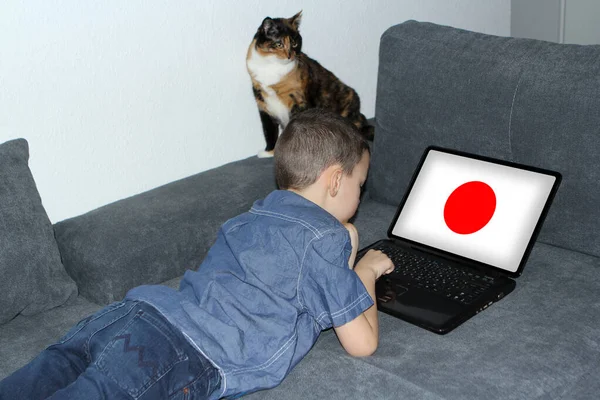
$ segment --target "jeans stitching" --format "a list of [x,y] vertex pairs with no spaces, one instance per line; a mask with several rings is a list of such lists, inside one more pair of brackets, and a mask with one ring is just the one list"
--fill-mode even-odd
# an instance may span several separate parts
[[308,308],[304,305],[301,297],[300,286],[300,282],[302,277],[302,273],[304,268],[304,262],[308,249],[313,241],[319,238],[315,237],[314,238],[310,240],[305,249],[304,252],[301,262],[299,271],[298,276],[296,288],[296,296],[298,300],[298,301],[302,308],[308,310]]
[[229,234],[230,232],[236,228],[248,223],[250,221],[241,221],[230,227],[229,228],[225,233],[225,234]]
[[322,329],[326,329],[327,326],[323,324],[321,324],[321,320],[327,315],[327,311],[323,311],[315,320],[315,321],[320,327],[321,325]]
[[[137,399],[138,398],[142,396],[153,386],[157,383],[167,374],[178,364],[187,360],[187,357],[183,359],[179,359],[171,364],[168,368],[165,369],[164,373],[159,376],[158,375],[154,381],[151,380],[148,384],[144,385],[145,387],[140,388],[139,393],[137,396],[131,396]],[[131,395],[131,393],[127,392]]]
[[[61,345],[65,344],[71,340],[74,336],[91,323],[97,320],[105,315],[110,312],[117,310],[125,305],[124,303],[117,303],[111,308],[106,307],[101,310],[101,314],[94,314],[87,318],[82,319],[78,324],[81,324],[77,329],[60,340],[57,344]],[[51,347],[56,345],[52,345]]]
[[[139,302],[134,302],[129,309],[123,314],[116,317],[92,333],[84,344],[84,351],[88,362],[91,362],[91,355],[89,351],[90,345],[91,340],[97,333],[130,314],[130,313],[136,306]],[[106,315],[108,312],[115,311],[121,308],[127,304],[126,302],[122,302],[120,306],[112,309],[100,315],[102,316]],[[97,321],[97,318],[93,319]]]
[[227,377],[223,369],[218,365],[210,358],[208,356],[184,331],[182,331],[183,335],[188,341],[203,357],[209,361],[212,366],[216,369],[219,374],[221,378],[219,384],[222,388],[221,395],[218,397],[223,397],[223,395],[227,390]]
[[[368,296],[369,296],[368,293],[363,293],[363,295],[362,295],[356,299],[354,301],[344,308],[330,315],[333,323],[335,319],[344,315],[351,311],[360,304],[360,302]],[[317,320],[317,321],[320,325],[321,320]],[[324,318],[325,316],[321,317]]]
[[330,316],[333,323],[335,323],[335,319],[344,315],[350,312],[362,302],[365,298],[369,296],[368,293],[365,293],[356,299],[346,307],[336,312],[329,315],[329,314],[325,311],[320,314],[316,321],[323,329],[326,329],[330,326],[321,322],[328,315]]
[[164,332],[162,328],[167,329],[172,328],[172,325],[167,321],[163,321],[150,313],[144,312],[140,317],[140,319],[143,319],[150,324],[161,333],[174,349],[179,357],[183,357],[184,360],[188,358],[184,351],[180,347],[175,344],[170,336]]
[[345,314],[348,312],[353,308],[361,301],[369,295],[365,292],[350,304],[344,308],[336,312],[331,314],[332,318],[334,318]]
[[[302,277],[302,273],[304,269],[304,263],[307,252],[309,248],[312,243],[318,237],[314,237],[316,238],[311,239],[307,245],[304,251],[300,266],[296,288],[296,296],[298,300],[299,305],[305,310],[309,311],[307,307],[303,303],[301,300],[300,289],[300,281]],[[336,228],[331,228],[322,232],[322,237],[327,233],[333,231],[333,233],[337,233],[338,229]],[[318,321],[326,311],[323,311],[319,316]],[[313,315],[310,312],[308,313]],[[323,326],[320,323],[318,324]]]
[[316,228],[306,221],[296,218],[282,214],[267,211],[263,210],[257,210],[251,207],[250,213],[258,214],[259,215],[268,216],[285,220],[298,223],[304,226],[308,229],[314,234],[318,237],[322,236],[321,232]]
[[[172,363],[164,367],[164,372],[154,378],[151,377],[149,381],[141,386],[140,389],[128,388],[118,382],[114,377],[104,366],[100,365],[102,358],[110,346],[115,346],[115,342],[114,338],[106,345],[95,363],[97,368],[106,376],[116,383],[118,387],[125,391],[129,395],[135,399],[140,397],[155,384],[174,368],[174,366],[188,359],[186,355],[176,347],[172,340],[147,318],[142,318],[142,316],[147,314],[145,311],[141,310],[119,331],[115,337],[118,336],[133,324],[138,319],[143,319],[157,330],[158,330],[176,351],[177,357]],[[132,310],[130,309],[123,317],[129,314]],[[132,309],[137,305],[137,301],[133,306]]]
[[259,371],[267,368],[279,359],[287,350],[293,343],[293,340],[297,338],[298,332],[296,331],[288,340],[287,342],[283,344],[281,348],[271,356],[271,358],[263,363],[257,366],[237,369],[236,370],[232,370],[230,374],[238,374],[244,372]]
[[[195,386],[208,372],[215,372],[218,376],[218,372],[213,365],[212,367],[209,362],[207,366],[206,364],[203,369],[196,375],[194,379],[184,384],[183,387],[179,388],[169,395],[169,398],[171,398],[186,388],[191,388]],[[212,387],[214,392],[216,389],[215,384],[208,380],[207,389]],[[196,390],[194,387],[194,393]],[[184,398],[188,398],[185,395]]]

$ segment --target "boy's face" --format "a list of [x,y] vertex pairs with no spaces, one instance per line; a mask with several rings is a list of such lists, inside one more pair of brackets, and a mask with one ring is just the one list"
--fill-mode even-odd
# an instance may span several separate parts
[[369,166],[370,157],[369,153],[365,151],[359,163],[354,168],[351,175],[343,174],[341,184],[338,192],[335,198],[335,206],[333,212],[333,214],[340,222],[345,223],[355,214],[360,202],[361,189],[367,177]]

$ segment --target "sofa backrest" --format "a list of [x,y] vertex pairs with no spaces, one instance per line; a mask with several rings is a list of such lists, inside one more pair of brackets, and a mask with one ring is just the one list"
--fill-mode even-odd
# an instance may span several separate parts
[[437,145],[555,170],[563,174],[563,180],[540,235],[540,241],[600,257],[600,45],[564,45],[534,40],[492,36],[433,24],[408,21],[388,29],[381,37],[373,151],[368,187],[371,197],[379,201],[395,205],[400,201],[423,151],[428,145]]

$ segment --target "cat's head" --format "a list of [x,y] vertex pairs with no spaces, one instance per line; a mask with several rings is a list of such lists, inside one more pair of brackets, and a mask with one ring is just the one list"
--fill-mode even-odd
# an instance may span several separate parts
[[267,55],[274,55],[279,58],[283,59],[294,60],[301,51],[302,45],[302,39],[299,33],[299,27],[302,15],[301,11],[290,18],[272,18],[268,17],[264,19],[255,36],[257,49]]

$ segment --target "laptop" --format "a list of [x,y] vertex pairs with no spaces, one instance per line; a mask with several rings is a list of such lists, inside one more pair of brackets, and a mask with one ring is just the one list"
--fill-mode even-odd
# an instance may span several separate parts
[[515,279],[522,273],[537,236],[561,181],[561,174],[553,171],[439,147],[431,146],[425,150],[388,230],[388,237],[359,250],[357,261],[370,249],[379,249],[389,256],[395,264],[395,272],[382,276],[376,283],[376,299],[379,310],[436,333],[444,335],[512,292],[516,285]]

